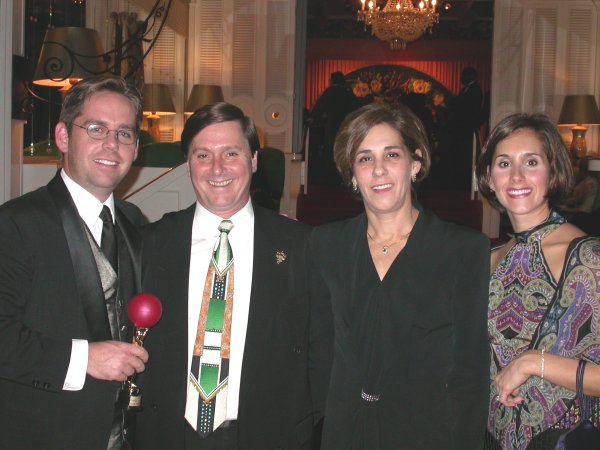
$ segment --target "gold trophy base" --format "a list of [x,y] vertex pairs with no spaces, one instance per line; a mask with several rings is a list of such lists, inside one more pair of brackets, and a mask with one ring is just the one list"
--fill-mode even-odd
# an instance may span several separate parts
[[140,390],[132,381],[128,380],[126,383],[126,387],[121,391],[119,396],[118,403],[121,408],[128,411],[140,411],[142,408],[142,396]]
[[[142,408],[142,397],[140,388],[135,383],[136,373],[132,374],[124,384],[117,400],[117,405],[124,410],[129,411],[140,411]],[[143,341],[147,333],[149,328],[136,328],[132,343],[143,348]]]

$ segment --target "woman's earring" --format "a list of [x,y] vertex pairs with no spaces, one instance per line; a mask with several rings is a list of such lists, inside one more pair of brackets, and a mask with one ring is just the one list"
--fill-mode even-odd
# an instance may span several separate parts
[[356,194],[359,192],[358,186],[356,181],[353,177],[352,182],[352,192]]
[[417,180],[416,175],[414,172],[411,177],[412,184],[413,182],[414,184]]

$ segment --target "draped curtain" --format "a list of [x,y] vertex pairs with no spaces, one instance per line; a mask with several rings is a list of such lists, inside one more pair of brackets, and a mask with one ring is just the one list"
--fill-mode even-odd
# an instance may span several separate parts
[[332,72],[340,71],[346,74],[361,68],[377,64],[384,64],[401,65],[416,69],[434,78],[455,95],[461,89],[460,80],[461,71],[466,67],[474,67],[478,73],[478,80],[484,93],[489,91],[491,82],[491,69],[489,61],[476,60],[444,61],[415,61],[393,60],[356,60],[327,58],[329,59],[309,59],[306,66],[305,89],[305,107],[310,110],[320,95],[329,85],[329,77]]

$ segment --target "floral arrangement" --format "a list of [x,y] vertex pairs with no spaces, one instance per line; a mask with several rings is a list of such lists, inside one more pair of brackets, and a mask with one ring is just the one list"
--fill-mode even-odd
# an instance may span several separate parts
[[373,66],[350,73],[347,77],[354,95],[365,103],[384,103],[395,105],[401,102],[401,98],[410,94],[422,94],[427,96],[427,103],[431,106],[439,107],[444,105],[449,92],[437,82],[421,72],[401,66]]

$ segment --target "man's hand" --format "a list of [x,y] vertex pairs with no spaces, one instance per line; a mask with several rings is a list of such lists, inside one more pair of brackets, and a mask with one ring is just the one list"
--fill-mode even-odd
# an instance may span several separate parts
[[145,349],[137,345],[116,341],[104,341],[102,342],[89,343],[88,357],[87,374],[96,379],[115,381],[124,381],[130,376],[136,373],[142,372],[148,359],[148,354]]

